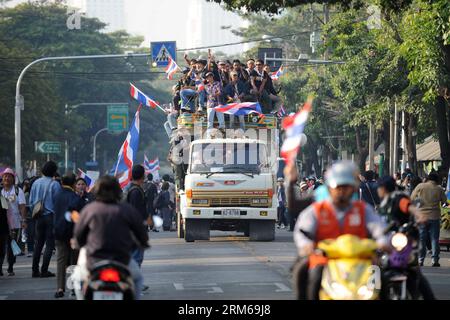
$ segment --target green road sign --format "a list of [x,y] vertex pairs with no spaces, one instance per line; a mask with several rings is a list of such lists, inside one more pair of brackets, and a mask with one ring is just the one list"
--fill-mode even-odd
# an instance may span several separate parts
[[107,113],[107,127],[109,132],[120,132],[124,131],[128,129],[128,104],[122,105],[114,105],[108,106]]
[[57,154],[61,152],[61,143],[59,142],[43,141],[41,142],[37,141],[39,142],[35,142],[36,151],[40,153],[44,153],[51,154],[49,153],[56,154]]

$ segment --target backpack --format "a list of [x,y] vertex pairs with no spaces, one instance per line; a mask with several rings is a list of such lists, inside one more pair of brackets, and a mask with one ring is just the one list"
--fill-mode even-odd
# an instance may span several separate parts
[[124,203],[129,203],[129,194],[130,194],[132,190],[138,189],[141,192],[144,199],[145,200],[146,198],[144,193],[142,189],[137,185],[132,184],[129,188],[126,188],[123,192],[121,202]]

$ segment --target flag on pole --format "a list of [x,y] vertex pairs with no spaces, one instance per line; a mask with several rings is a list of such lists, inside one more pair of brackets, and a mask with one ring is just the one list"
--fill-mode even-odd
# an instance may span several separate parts
[[270,76],[272,80],[279,80],[279,79],[284,73],[284,68],[282,64],[279,69],[275,72],[272,72],[270,75]]
[[88,192],[92,189],[95,184],[96,180],[88,175],[80,169],[77,170],[80,172],[80,178],[83,178],[86,182],[87,186],[87,190]]
[[173,75],[176,73],[179,68],[179,67],[173,59],[169,56],[168,59],[168,64],[165,70],[165,72],[167,73],[167,77],[170,81],[171,80],[173,79]]
[[114,174],[119,180],[122,189],[128,185],[131,181],[131,176],[134,159],[135,155],[137,154],[139,142],[139,136],[140,122],[139,117],[141,106],[141,104],[136,112],[132,125],[131,124],[130,128],[126,138],[121,147],[118,154],[118,160],[116,165]]
[[160,158],[157,158],[151,161],[150,162],[145,154],[144,157],[144,163],[143,165],[145,169],[146,173],[146,174],[156,172],[154,171],[160,170],[159,159]]
[[285,159],[286,163],[292,163],[297,155],[300,148],[301,140],[301,134],[303,133],[307,120],[309,113],[312,108],[312,97],[309,97],[301,110],[292,116],[284,118],[283,123],[283,127],[286,132],[286,137],[282,146],[281,151],[281,156]]
[[159,104],[157,102],[146,95],[135,86],[134,85],[130,83],[130,94],[134,99],[138,101],[142,104],[148,107],[154,108],[158,107],[161,108]]

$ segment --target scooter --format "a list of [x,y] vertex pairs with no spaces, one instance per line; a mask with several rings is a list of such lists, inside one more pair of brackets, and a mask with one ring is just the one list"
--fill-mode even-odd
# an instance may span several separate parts
[[108,260],[100,261],[93,265],[89,272],[86,267],[86,250],[81,248],[77,265],[68,267],[67,272],[71,274],[67,281],[67,287],[74,290],[77,300],[133,300],[135,293],[134,283],[128,267],[116,261]]
[[[382,299],[393,300],[418,300],[422,293],[421,289],[425,287],[423,285],[426,280],[420,270],[418,263],[418,230],[414,222],[411,221],[400,226],[394,222],[389,225],[385,232],[390,235],[389,240],[391,249],[390,252],[385,252],[381,255],[380,264],[382,268],[383,289],[382,294]],[[427,290],[431,290],[428,285]]]
[[372,265],[372,259],[376,256],[377,243],[370,239],[362,239],[354,235],[346,234],[334,239],[323,240],[318,243],[318,250],[326,257],[327,261],[322,273],[321,288],[319,292],[319,296],[320,300],[373,300],[378,298],[381,285],[379,268]]

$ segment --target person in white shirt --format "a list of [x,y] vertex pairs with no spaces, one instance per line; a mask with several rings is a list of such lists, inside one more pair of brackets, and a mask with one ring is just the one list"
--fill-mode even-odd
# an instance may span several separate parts
[[[15,185],[15,174],[13,170],[8,167],[3,173],[2,177],[3,187],[1,190],[1,197],[7,201],[7,219],[9,230],[9,237],[7,242],[8,276],[14,276],[13,267],[16,261],[16,258],[13,252],[11,244],[12,240],[18,242],[20,231],[26,229],[26,202],[23,190]],[[4,257],[0,257],[0,262],[3,263]]]

